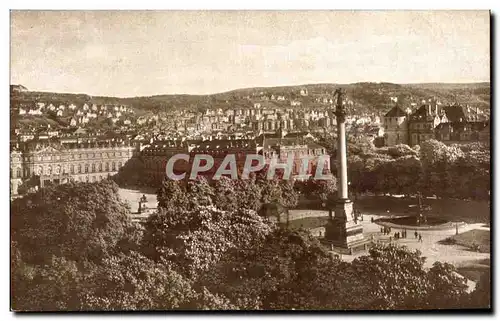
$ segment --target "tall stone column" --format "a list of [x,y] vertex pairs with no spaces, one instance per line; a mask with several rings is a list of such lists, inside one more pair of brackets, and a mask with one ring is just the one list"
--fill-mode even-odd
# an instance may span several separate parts
[[348,191],[346,133],[345,122],[346,111],[343,102],[344,92],[340,89],[336,89],[335,94],[337,101],[335,114],[337,119],[337,165],[338,199],[334,207],[335,216],[329,220],[325,228],[325,239],[340,252],[350,254],[359,249],[366,249],[367,242],[364,238],[362,225],[354,218],[353,205],[352,201],[348,197]]
[[345,122],[344,118],[337,126],[337,159],[338,167],[337,165],[338,187],[338,199],[348,199],[348,192],[347,169],[347,158],[346,143]]

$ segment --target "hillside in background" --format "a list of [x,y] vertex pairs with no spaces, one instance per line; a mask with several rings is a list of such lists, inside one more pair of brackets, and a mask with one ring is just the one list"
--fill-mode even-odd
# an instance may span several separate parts
[[[184,109],[199,110],[210,108],[250,108],[258,101],[262,107],[290,107],[290,99],[297,100],[302,103],[302,107],[323,108],[327,106],[317,101],[326,98],[330,98],[333,91],[340,86],[346,90],[348,98],[354,102],[355,113],[373,113],[384,114],[391,106],[391,97],[397,97],[400,104],[404,106],[420,105],[422,100],[432,98],[440,100],[443,104],[454,103],[467,104],[487,111],[490,107],[490,83],[451,84],[435,83],[413,84],[373,83],[356,83],[352,84],[311,84],[298,86],[260,87],[240,89],[209,95],[158,95],[146,97],[139,97],[125,98],[92,96],[84,94],[78,94],[24,91],[11,93],[11,109],[26,104],[30,104],[34,102],[44,102],[56,104],[72,104],[94,103],[99,105],[104,104],[120,104],[132,106],[137,116]],[[270,100],[262,100],[266,97],[269,98],[273,95],[286,95],[286,100],[282,101]],[[305,96],[299,95],[302,89],[307,89],[309,95]]]

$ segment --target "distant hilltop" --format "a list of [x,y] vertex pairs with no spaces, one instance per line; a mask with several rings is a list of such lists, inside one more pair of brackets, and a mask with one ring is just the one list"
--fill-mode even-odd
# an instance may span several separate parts
[[11,93],[20,92],[27,92],[28,90],[27,88],[22,85],[10,85],[10,91]]
[[86,94],[42,92],[30,91],[24,86],[20,84],[10,86],[11,96],[11,109],[19,105],[41,102],[57,104],[82,104],[86,103],[99,104],[113,104],[130,106],[139,114],[146,114],[180,109],[241,108],[253,108],[258,105],[264,108],[300,108],[309,107],[314,108],[332,104],[332,92],[340,86],[346,90],[347,98],[352,101],[356,110],[360,112],[381,113],[387,112],[395,101],[402,106],[416,106],[428,99],[436,99],[445,104],[460,103],[483,109],[490,109],[490,82],[472,83],[438,83],[398,84],[383,82],[363,82],[350,84],[309,84],[294,86],[258,87],[231,90],[227,92],[204,95],[172,94],[137,97],[117,97],[91,96]]

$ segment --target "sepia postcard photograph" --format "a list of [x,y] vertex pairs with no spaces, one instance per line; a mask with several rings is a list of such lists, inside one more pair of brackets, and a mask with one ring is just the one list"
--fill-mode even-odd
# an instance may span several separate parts
[[491,312],[491,196],[491,33],[492,13],[486,10],[10,10],[10,138],[9,142],[10,230],[10,312],[18,312],[323,311],[464,311]]

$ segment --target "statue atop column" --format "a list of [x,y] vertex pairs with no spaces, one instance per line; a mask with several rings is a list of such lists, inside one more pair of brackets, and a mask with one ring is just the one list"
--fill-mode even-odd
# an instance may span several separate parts
[[338,199],[334,208],[335,216],[330,218],[328,223],[325,227],[325,240],[330,243],[333,248],[336,248],[343,253],[350,254],[359,249],[364,250],[369,240],[364,239],[362,226],[358,221],[358,216],[362,213],[354,213],[353,206],[353,202],[349,199],[348,188],[346,134],[345,122],[346,120],[346,108],[344,103],[345,91],[339,88],[334,91],[334,96],[337,100],[336,105],[335,115],[337,119],[337,171],[338,193]]
[[337,88],[334,93],[334,97],[337,97],[336,108],[335,113],[334,113],[337,119],[337,122],[345,122],[346,110],[344,102],[345,91],[341,88]]

